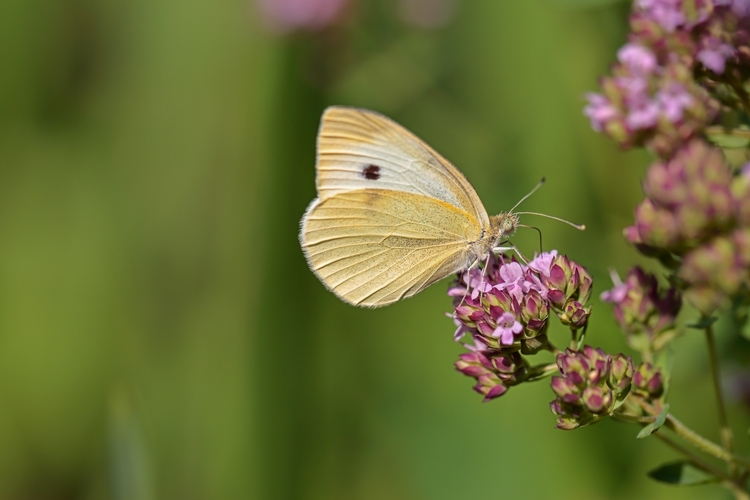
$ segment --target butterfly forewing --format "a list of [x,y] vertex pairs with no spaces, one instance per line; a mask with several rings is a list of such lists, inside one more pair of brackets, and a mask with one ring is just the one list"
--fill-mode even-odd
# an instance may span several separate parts
[[489,226],[489,218],[475,190],[461,172],[429,146],[407,130],[383,115],[363,109],[335,106],[324,111],[318,137],[317,178],[317,188],[320,200],[349,190],[365,188],[389,189],[428,196],[455,206],[474,216],[484,228]]

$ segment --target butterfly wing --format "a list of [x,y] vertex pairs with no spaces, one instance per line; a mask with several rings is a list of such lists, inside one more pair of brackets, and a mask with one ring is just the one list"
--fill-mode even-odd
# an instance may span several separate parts
[[483,227],[489,227],[489,218],[474,188],[459,170],[424,142],[406,129],[388,118],[372,111],[350,107],[334,106],[326,109],[322,117],[317,146],[316,184],[319,199],[355,189],[372,188],[420,194],[445,202],[473,215]]
[[312,203],[304,217],[301,234],[302,245],[310,267],[326,286],[345,301],[355,305],[374,307],[383,306],[415,294],[435,282],[468,266],[475,258],[469,241],[477,241],[482,235],[478,222],[468,214],[453,206],[426,196],[388,190],[366,189],[344,192]]
[[367,110],[343,107],[331,107],[324,112],[318,137],[317,180],[318,198],[311,204],[303,218],[300,239],[310,267],[326,286],[342,299],[355,305],[378,307],[412,296],[431,284],[470,265],[477,257],[476,243],[483,239],[490,226],[489,217],[470,183],[456,168],[413,134],[386,117]]

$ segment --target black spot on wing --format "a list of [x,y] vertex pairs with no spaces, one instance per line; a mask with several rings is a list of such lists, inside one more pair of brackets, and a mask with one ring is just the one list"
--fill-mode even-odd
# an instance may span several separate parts
[[369,164],[362,169],[362,174],[366,179],[371,180],[378,180],[380,177],[380,167],[373,164]]

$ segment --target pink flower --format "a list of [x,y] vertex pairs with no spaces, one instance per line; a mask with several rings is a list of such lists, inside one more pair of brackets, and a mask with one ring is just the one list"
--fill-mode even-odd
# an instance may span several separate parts
[[616,271],[610,269],[610,275],[615,286],[610,290],[602,292],[600,298],[602,301],[616,304],[620,304],[627,296],[629,288],[627,284],[623,283]]
[[668,32],[673,32],[678,26],[682,25],[687,21],[681,9],[681,0],[637,0],[636,7],[642,9],[647,16],[657,22]]
[[464,279],[471,291],[471,298],[476,299],[480,293],[486,293],[493,289],[484,271],[480,269],[472,269],[465,274]]
[[653,127],[658,122],[659,109],[658,105],[651,101],[645,101],[640,106],[631,108],[626,119],[626,125],[633,130],[643,129]]
[[750,0],[714,0],[714,5],[717,7],[722,7],[729,6],[734,14],[740,17],[745,17],[750,15]]
[[590,93],[586,95],[588,103],[584,109],[584,115],[589,118],[592,128],[598,132],[602,131],[607,122],[615,118],[619,115],[619,111],[615,108],[605,96],[595,93]]
[[657,60],[654,54],[648,49],[640,45],[629,43],[620,48],[617,54],[618,60],[630,69],[634,73],[640,75],[646,75],[653,72],[657,66]]
[[687,91],[683,85],[672,81],[666,89],[658,91],[655,95],[659,110],[664,117],[671,122],[676,122],[682,119],[684,110],[689,107],[694,103],[693,97]]
[[520,264],[516,262],[512,262],[500,266],[499,275],[502,281],[493,287],[498,290],[504,290],[519,302],[522,300],[524,294],[529,291],[533,283],[527,280],[526,272]]
[[726,60],[734,55],[734,48],[728,44],[722,43],[717,37],[709,36],[703,40],[703,46],[696,55],[696,58],[707,68],[717,74],[723,74],[726,64]]
[[349,0],[258,0],[260,10],[267,23],[274,29],[282,33],[288,33],[299,29],[312,30],[319,30],[333,23],[344,9]]
[[544,252],[535,257],[529,264],[528,267],[538,272],[544,277],[548,278],[550,273],[550,269],[554,261],[558,254],[556,250],[553,250],[549,252]]
[[502,345],[512,345],[514,340],[514,335],[519,334],[523,329],[523,327],[511,313],[505,312],[498,319],[498,325],[492,334],[494,338],[499,338]]

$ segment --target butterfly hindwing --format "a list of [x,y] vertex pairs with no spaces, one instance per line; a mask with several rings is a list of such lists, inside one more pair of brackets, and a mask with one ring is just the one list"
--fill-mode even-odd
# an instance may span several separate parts
[[312,203],[304,218],[300,238],[310,267],[326,286],[344,300],[356,305],[375,307],[382,306],[413,295],[435,282],[468,266],[475,258],[467,241],[475,241],[481,237],[481,228],[472,216],[449,204],[423,195],[385,190],[368,189],[345,192]]

